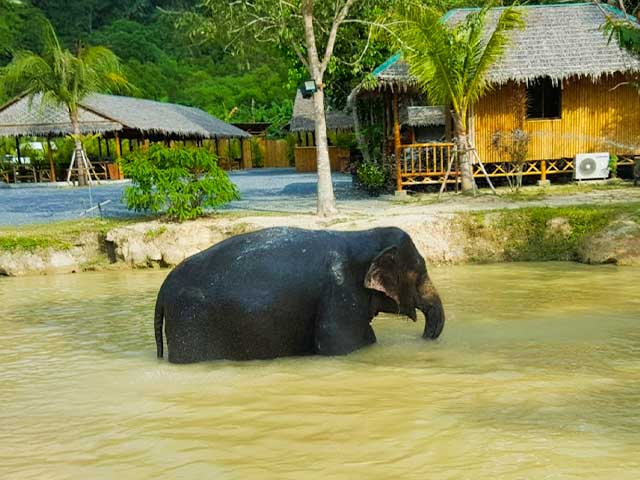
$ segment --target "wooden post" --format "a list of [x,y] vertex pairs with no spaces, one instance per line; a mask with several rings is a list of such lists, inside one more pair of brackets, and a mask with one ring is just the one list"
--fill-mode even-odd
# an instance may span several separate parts
[[121,161],[122,147],[120,142],[120,138],[118,133],[116,130],[115,134],[114,141],[115,139],[116,159],[118,170],[118,178],[121,179],[124,177],[121,166]]
[[121,153],[122,153],[120,140],[118,132],[115,132],[115,145],[116,153],[115,151],[116,156],[116,160],[117,158],[119,160],[121,157]]
[[103,158],[102,151],[102,143],[101,145],[102,138],[100,135],[98,138],[98,148],[99,158],[101,159]]
[[239,139],[240,147],[241,158],[240,161],[240,167],[241,169],[245,169],[246,167],[245,163],[244,146],[244,139],[242,138]]
[[143,141],[142,151],[146,152],[149,150],[150,146],[150,140],[147,138],[146,137]]
[[53,157],[52,146],[50,141],[50,137],[47,137],[47,141],[48,157],[50,165],[50,173],[51,177],[50,181],[55,183],[56,179],[55,172],[55,167],[53,161]]
[[107,157],[111,157],[110,150],[109,138],[107,137],[105,137],[106,151]]
[[546,160],[542,160],[541,163],[541,181],[544,182],[546,181],[547,177],[547,169]]
[[396,92],[394,92],[393,97],[393,121],[394,143],[394,150],[396,165],[396,173],[397,191],[402,191],[402,180],[401,176],[400,155],[400,128],[399,121],[398,100],[398,96]]
[[21,138],[18,136],[15,137],[16,148],[17,152],[18,164],[20,164],[22,163],[21,158],[20,143],[19,139]]

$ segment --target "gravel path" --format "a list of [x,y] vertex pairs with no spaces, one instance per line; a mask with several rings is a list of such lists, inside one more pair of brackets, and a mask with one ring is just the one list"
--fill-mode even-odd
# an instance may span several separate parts
[[[51,222],[79,218],[83,211],[99,202],[111,201],[103,210],[106,217],[125,217],[135,215],[126,209],[120,198],[127,182],[110,182],[88,188],[75,188],[64,185],[40,185],[24,184],[12,185],[0,184],[0,225],[15,225]],[[297,174],[294,169],[255,169],[253,170],[231,172],[230,177],[240,190],[241,200],[233,202],[225,209],[235,209],[311,213],[315,212],[316,205],[316,174]],[[334,187],[338,201],[360,203],[371,198],[353,189],[351,175],[333,174]],[[89,215],[98,215],[96,211]]]
[[[562,195],[551,195],[541,199],[517,202],[501,197],[496,197],[485,189],[477,198],[448,194],[438,201],[435,194],[403,198],[388,196],[374,198],[353,189],[350,175],[333,173],[333,183],[341,213],[347,215],[353,214],[363,217],[421,217],[437,214],[450,214],[462,211],[519,208],[531,206],[563,206],[579,204],[607,204],[623,202],[640,202],[640,188],[626,188],[586,191],[577,191]],[[16,186],[0,184],[0,225],[15,225],[51,222],[78,218],[91,204],[112,200],[104,209],[105,216],[121,218],[136,215],[127,210],[120,199],[127,182],[114,182],[88,188],[72,188],[65,184],[57,186],[24,184]],[[294,169],[254,169],[252,170],[231,172],[230,177],[240,190],[241,200],[232,202],[224,209],[295,213],[316,213],[316,174],[296,174]],[[97,216],[98,212],[94,211],[90,215]]]

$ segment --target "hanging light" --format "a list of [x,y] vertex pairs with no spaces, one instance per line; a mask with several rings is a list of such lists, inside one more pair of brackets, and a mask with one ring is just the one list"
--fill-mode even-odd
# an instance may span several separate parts
[[317,87],[315,81],[316,80],[306,80],[300,88],[301,93],[303,98],[309,98],[313,96],[313,93],[317,91]]

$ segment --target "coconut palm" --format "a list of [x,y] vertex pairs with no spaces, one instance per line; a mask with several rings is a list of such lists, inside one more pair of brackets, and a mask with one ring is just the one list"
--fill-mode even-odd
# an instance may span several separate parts
[[87,185],[88,173],[80,159],[84,156],[79,120],[79,105],[86,96],[95,92],[109,93],[127,88],[129,84],[121,72],[119,60],[111,50],[99,46],[79,47],[75,54],[68,50],[62,48],[52,26],[49,23],[44,36],[45,40],[42,55],[24,51],[17,53],[12,62],[2,70],[2,85],[9,92],[26,92],[32,99],[35,94],[41,94],[43,103],[64,105],[68,111],[73,130],[73,137],[75,141],[75,154],[78,161],[78,185]]
[[399,2],[390,24],[397,43],[402,50],[404,59],[409,65],[411,74],[417,79],[418,84],[427,94],[432,103],[450,106],[454,125],[454,134],[461,171],[463,192],[472,190],[474,183],[471,164],[468,125],[468,115],[471,108],[491,87],[486,78],[489,69],[502,55],[508,40],[507,31],[524,26],[519,11],[512,7],[501,9],[493,30],[485,28],[490,5],[470,14],[461,22],[454,24],[444,21],[441,10],[416,2]]

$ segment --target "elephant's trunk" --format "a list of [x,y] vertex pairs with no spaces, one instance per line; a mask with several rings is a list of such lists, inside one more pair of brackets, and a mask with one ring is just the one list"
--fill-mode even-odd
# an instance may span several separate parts
[[434,339],[438,338],[442,331],[445,321],[445,316],[444,311],[440,297],[437,292],[430,279],[426,279],[420,290],[420,296],[418,308],[422,311],[425,316],[425,326],[423,334],[423,338],[428,339]]

